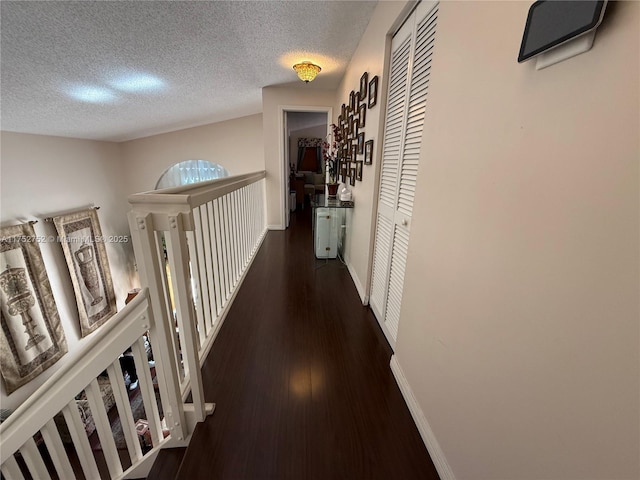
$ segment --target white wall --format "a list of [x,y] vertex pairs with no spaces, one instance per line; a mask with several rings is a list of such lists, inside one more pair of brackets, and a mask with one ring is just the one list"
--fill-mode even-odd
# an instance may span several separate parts
[[179,162],[192,159],[201,159],[220,164],[228,170],[231,175],[235,175],[264,170],[264,158],[262,128],[262,115],[258,114],[226,121],[148,137],[121,143],[122,153],[122,169],[126,172],[125,191],[129,194],[153,190],[159,178],[166,169]]
[[262,89],[263,105],[263,115],[264,155],[266,174],[267,223],[271,229],[285,229],[284,208],[284,194],[283,185],[286,185],[284,177],[284,146],[283,116],[281,108],[286,107],[312,107],[331,108],[335,101],[335,91],[305,89],[305,84],[301,87],[266,87]]
[[[2,226],[14,225],[29,220],[39,220],[34,227],[37,235],[57,235],[53,224],[43,221],[45,217],[94,205],[100,207],[98,214],[104,235],[129,235],[126,213],[127,205],[120,186],[121,182],[118,144],[113,143],[14,133],[1,132],[0,190],[1,194],[0,219]],[[40,247],[70,352],[80,347],[87,337],[81,341],[77,307],[67,266],[60,245],[56,243],[41,243]],[[133,253],[131,243],[107,243],[106,246],[118,307],[122,307],[128,290],[132,288]],[[69,355],[65,355],[61,360],[35,379],[8,396],[3,383],[0,392],[0,402],[3,408],[14,408],[20,404],[54,372],[64,364]]]
[[373,165],[363,165],[363,181],[356,181],[356,186],[351,186],[354,200],[354,210],[348,210],[345,257],[350,272],[363,302],[368,302],[371,268],[370,261],[373,249],[373,238],[375,226],[375,208],[380,171],[387,78],[385,68],[385,53],[391,34],[395,31],[410,9],[414,2],[397,1],[393,2],[380,2],[377,6],[366,30],[352,58],[339,88],[334,113],[334,123],[336,123],[342,104],[348,104],[350,91],[359,91],[360,79],[364,72],[368,72],[369,81],[377,75],[379,79],[377,104],[366,112],[365,141],[374,140]]
[[533,62],[518,65],[516,58],[530,2],[442,2],[418,180],[396,357],[457,479],[640,479],[639,458],[639,317],[639,155],[639,45],[640,5],[636,2],[611,2],[592,51],[537,72]]

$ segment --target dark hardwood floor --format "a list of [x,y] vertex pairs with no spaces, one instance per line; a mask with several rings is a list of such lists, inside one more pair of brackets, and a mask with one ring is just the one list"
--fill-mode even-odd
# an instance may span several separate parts
[[215,413],[197,426],[177,477],[184,480],[205,479],[347,479],[351,480],[368,479],[434,479],[438,476],[389,368],[391,351],[370,310],[362,305],[347,269],[337,259],[327,262],[316,260],[313,255],[310,211],[309,207],[292,215],[291,227],[286,231],[268,233],[203,368],[206,401],[217,403]]

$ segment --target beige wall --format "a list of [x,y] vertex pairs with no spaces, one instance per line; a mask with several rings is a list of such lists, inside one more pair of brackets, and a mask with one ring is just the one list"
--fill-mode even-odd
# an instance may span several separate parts
[[[2,226],[12,225],[30,220],[40,220],[33,226],[38,236],[57,235],[53,224],[43,221],[45,217],[94,205],[100,207],[98,214],[104,235],[129,235],[126,215],[127,205],[120,186],[119,144],[45,136],[1,132],[1,142],[0,189],[1,193],[0,220]],[[80,347],[84,341],[80,340],[78,312],[68,270],[60,245],[56,243],[41,243],[40,247],[70,352]],[[123,306],[127,291],[132,287],[133,253],[131,243],[107,243],[106,248],[119,308]],[[39,386],[67,360],[68,354],[55,365],[32,381],[7,397],[3,383],[0,392],[1,408],[14,408],[20,404]]]
[[153,190],[159,178],[166,169],[179,162],[192,159],[201,159],[220,164],[228,170],[231,175],[243,174],[264,169],[264,157],[262,131],[262,113],[226,121],[143,138],[122,143],[122,167],[126,174],[125,191],[129,194]]
[[639,151],[639,45],[640,3],[611,2],[592,51],[537,72],[533,62],[518,64],[516,60],[529,2],[442,2],[423,144],[396,355],[457,479],[639,479]]
[[266,87],[262,89],[263,109],[264,157],[265,161],[266,177],[267,223],[273,229],[285,229],[284,208],[284,169],[285,165],[284,152],[284,130],[282,108],[289,109],[293,111],[302,107],[312,107],[308,111],[312,111],[313,107],[323,108],[331,108],[335,101],[335,91],[330,91],[305,89],[305,84],[298,87]]
[[414,2],[396,1],[379,3],[351,61],[338,91],[337,100],[334,111],[334,123],[336,123],[342,103],[347,104],[351,90],[358,91],[362,74],[368,71],[369,81],[378,74],[379,80],[377,105],[366,112],[365,140],[374,140],[374,152],[373,165],[363,165],[363,181],[356,181],[356,185],[351,187],[355,204],[355,209],[348,211],[345,256],[346,261],[355,284],[364,303],[368,302],[371,269],[370,262],[373,246],[373,237],[375,225],[375,208],[379,178],[385,105],[387,78],[384,70],[386,45],[388,40]]

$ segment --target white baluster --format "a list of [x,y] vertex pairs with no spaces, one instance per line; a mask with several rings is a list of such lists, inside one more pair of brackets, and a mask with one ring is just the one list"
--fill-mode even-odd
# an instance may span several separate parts
[[41,430],[41,433],[47,447],[50,456],[58,474],[59,478],[63,479],[72,478],[75,476],[55,423],[53,419],[47,422]]
[[[203,255],[201,228],[198,208],[193,213],[196,230],[186,232],[190,271],[190,281],[192,300],[194,303],[194,310],[196,318],[199,349],[202,346],[206,337],[206,330],[204,322],[204,305],[203,300],[206,288],[206,275],[203,263]],[[198,247],[198,237],[200,241],[200,245]],[[195,292],[193,291],[195,285]]]
[[155,392],[143,339],[141,337],[131,346],[138,375],[140,392],[142,396],[145,411],[147,416],[147,420],[151,434],[153,445],[157,445],[163,438],[161,423]]
[[123,374],[119,359],[107,367],[107,371],[112,389],[118,412],[129,455],[133,464],[142,459],[142,452],[135,427],[135,423],[132,412],[127,389],[124,382]]
[[91,447],[89,443],[79,411],[75,399],[74,399],[62,410],[70,435],[84,474],[86,479],[98,479],[100,476]]
[[24,480],[24,477],[22,473],[14,456],[11,456],[3,463],[0,469],[2,474],[6,480]]
[[50,480],[51,478],[33,438],[29,438],[20,450],[24,460],[33,478],[40,480]]
[[215,315],[212,315],[212,323],[215,323],[219,315],[222,308],[221,279],[219,264],[219,251],[218,240],[219,232],[216,231],[215,210],[215,201],[210,201],[208,205],[208,209],[210,233],[210,240],[211,254],[209,263],[211,267],[211,277],[213,281],[213,289],[215,300],[215,310],[211,313],[215,312]]
[[121,475],[123,471],[111,428],[102,398],[99,385],[95,378],[85,389],[86,394],[101,445],[105,460],[110,474],[114,477]]

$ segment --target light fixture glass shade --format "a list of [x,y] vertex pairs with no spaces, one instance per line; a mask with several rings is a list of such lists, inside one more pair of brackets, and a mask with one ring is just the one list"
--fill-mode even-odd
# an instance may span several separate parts
[[297,73],[299,78],[306,83],[307,83],[313,80],[322,69],[318,66],[309,62],[303,62],[293,66],[293,68]]

